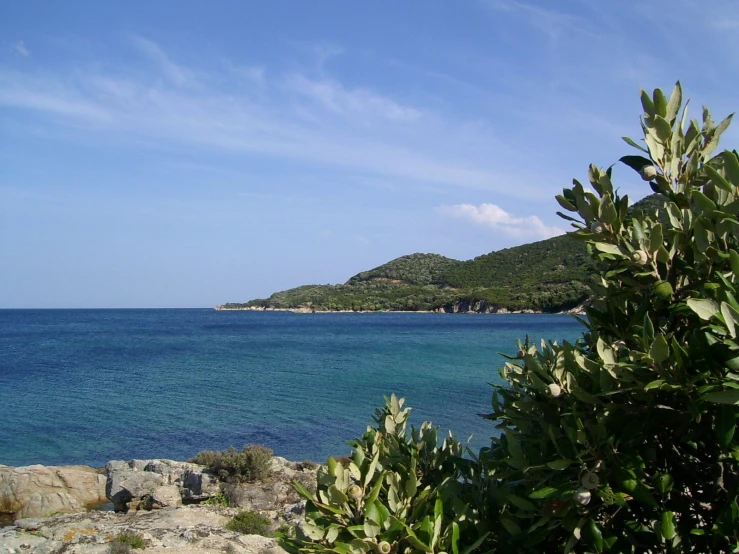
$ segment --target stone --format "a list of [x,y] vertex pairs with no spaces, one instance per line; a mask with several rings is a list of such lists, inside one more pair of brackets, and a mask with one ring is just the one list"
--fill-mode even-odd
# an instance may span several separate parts
[[182,505],[182,499],[180,489],[177,485],[163,485],[154,490],[151,495],[155,507],[163,508],[164,507],[176,507]]
[[[208,472],[205,467],[192,463],[163,459],[151,459],[153,460],[110,461],[106,466],[107,479],[106,494],[113,503],[116,511],[126,511],[130,509],[150,509],[159,503],[152,497],[152,493],[161,486],[176,486],[180,496],[180,502],[198,502],[220,493],[220,488],[217,478]],[[170,489],[169,506],[175,505],[171,493],[174,489]]]
[[89,506],[105,502],[105,476],[93,468],[85,466],[51,466],[33,465],[20,467],[0,466],[0,513],[10,514],[15,518],[46,516],[57,513],[69,513],[87,510]]
[[[237,554],[285,554],[275,539],[252,535],[243,535],[226,529],[225,525],[238,511],[232,508],[202,505],[190,505],[177,508],[165,508],[149,512],[128,513],[98,512],[79,513],[35,520],[30,526],[24,520],[16,522],[14,527],[0,529],[0,554],[27,552],[31,554],[106,554],[112,539],[123,531],[135,532],[147,542],[144,549],[135,551],[144,554],[221,554],[228,551]],[[20,548],[24,543],[29,548]],[[27,527],[34,528],[32,533]]]

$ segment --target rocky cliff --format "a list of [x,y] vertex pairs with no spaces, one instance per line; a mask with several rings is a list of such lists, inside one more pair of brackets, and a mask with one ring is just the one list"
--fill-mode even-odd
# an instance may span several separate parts
[[[37,554],[106,554],[113,551],[111,542],[123,532],[133,532],[143,539],[145,547],[136,551],[146,554],[162,553],[199,554],[223,553],[276,554],[282,552],[275,539],[238,533],[227,529],[225,524],[242,509],[257,511],[269,518],[272,528],[301,524],[304,505],[289,484],[296,480],[308,487],[315,487],[316,465],[290,462],[276,456],[271,461],[270,477],[265,482],[221,484],[205,467],[190,463],[159,459],[109,462],[103,471],[81,466],[38,466],[16,467],[0,466],[0,511],[11,517],[12,524],[0,529],[0,554],[32,553]],[[100,510],[100,499],[110,501],[105,510]]]

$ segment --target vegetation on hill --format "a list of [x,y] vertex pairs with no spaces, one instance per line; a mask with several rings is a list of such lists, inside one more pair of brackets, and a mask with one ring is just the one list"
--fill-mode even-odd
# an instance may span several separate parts
[[440,445],[431,423],[406,431],[408,411],[401,399],[391,396],[362,437],[350,442],[354,453],[346,467],[331,458],[318,474],[316,494],[295,483],[295,490],[306,499],[305,522],[294,537],[282,537],[282,546],[291,554],[427,554],[640,553],[669,554],[739,552],[739,300],[739,153],[731,150],[712,156],[732,116],[717,125],[704,107],[702,122],[687,120],[679,82],[668,100],[658,88],[651,96],[642,91],[644,144],[624,139],[645,154],[621,158],[666,198],[666,222],[628,207],[611,182],[611,171],[590,165],[588,190],[577,181],[557,199],[578,229],[569,235],[585,244],[598,275],[581,338],[575,344],[519,341],[519,351],[499,372],[506,383],[494,386],[491,415],[499,434],[476,457],[463,458],[462,445],[450,435]]
[[[400,257],[373,269],[359,273],[341,285],[306,285],[275,293],[266,299],[257,299],[244,303],[225,303],[220,309],[293,309],[323,311],[418,311],[467,312],[528,311],[557,312],[569,310],[581,305],[590,295],[590,281],[596,272],[595,262],[591,259],[584,244],[567,235],[489,253],[467,261],[459,261],[436,254],[418,253]],[[629,212],[651,214],[664,206],[664,196],[653,194],[633,205]]]
[[362,272],[350,278],[347,284],[354,284],[368,281],[387,280],[412,285],[444,284],[444,276],[451,269],[459,265],[459,261],[436,254],[426,254],[416,253],[397,258],[385,264],[368,271]]

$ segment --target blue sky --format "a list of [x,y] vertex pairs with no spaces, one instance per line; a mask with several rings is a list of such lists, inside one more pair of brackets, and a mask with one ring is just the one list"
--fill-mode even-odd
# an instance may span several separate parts
[[[575,177],[585,179],[588,163],[608,166],[630,150],[619,137],[638,137],[639,87],[669,89],[680,78],[697,114],[701,103],[710,106],[717,119],[737,109],[739,5],[731,1],[470,0],[466,1],[122,2],[5,0],[0,11],[0,307],[194,307],[246,300],[302,284],[343,282],[353,274],[412,252],[437,252],[460,260],[567,231],[553,197]],[[626,168],[615,171],[618,185],[635,200],[649,192]],[[724,147],[737,147],[736,127],[725,134]]]

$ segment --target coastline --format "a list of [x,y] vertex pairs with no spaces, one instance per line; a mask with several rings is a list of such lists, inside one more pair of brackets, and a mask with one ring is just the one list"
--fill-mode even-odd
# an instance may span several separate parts
[[241,307],[226,307],[222,304],[213,308],[216,311],[246,311],[269,312],[289,312],[299,314],[324,314],[353,313],[357,314],[376,313],[403,313],[426,314],[467,314],[490,315],[530,314],[553,315],[586,315],[582,305],[576,307],[570,310],[554,312],[546,312],[539,310],[528,309],[520,310],[508,310],[505,308],[496,309],[491,307],[487,310],[465,309],[455,309],[457,306],[448,311],[443,308],[435,310],[323,310],[310,307],[286,308],[262,307],[255,306]]

